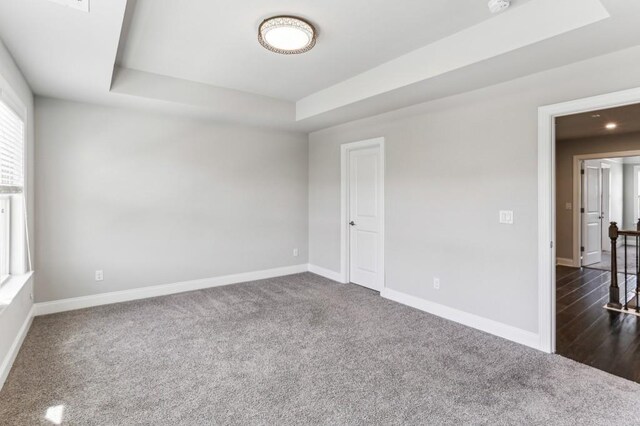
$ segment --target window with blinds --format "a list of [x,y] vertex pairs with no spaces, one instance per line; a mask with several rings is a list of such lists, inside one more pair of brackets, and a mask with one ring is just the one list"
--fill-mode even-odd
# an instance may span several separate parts
[[24,141],[24,121],[8,106],[4,102],[0,101],[0,194],[20,193],[23,191],[24,179],[23,167]]

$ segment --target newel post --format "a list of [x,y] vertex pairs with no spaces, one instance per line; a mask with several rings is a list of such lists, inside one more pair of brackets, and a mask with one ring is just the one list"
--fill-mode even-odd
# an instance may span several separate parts
[[609,229],[609,236],[611,240],[611,281],[609,302],[606,307],[617,309],[623,308],[620,302],[620,290],[618,285],[617,272],[617,248],[618,228],[616,222],[611,222]]

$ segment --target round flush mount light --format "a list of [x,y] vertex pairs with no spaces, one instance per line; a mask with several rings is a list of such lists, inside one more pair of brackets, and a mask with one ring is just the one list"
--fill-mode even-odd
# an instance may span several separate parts
[[312,24],[301,18],[293,16],[275,16],[265,20],[260,24],[258,34],[258,39],[261,45],[267,49],[273,52],[287,55],[304,53],[312,49],[316,45],[317,34],[316,30]]
[[615,129],[617,128],[617,124],[613,122],[606,124],[606,129],[611,130]]

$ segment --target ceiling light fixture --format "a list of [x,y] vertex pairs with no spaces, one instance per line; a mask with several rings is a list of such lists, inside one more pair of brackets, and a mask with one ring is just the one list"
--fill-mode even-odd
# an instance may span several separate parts
[[287,55],[304,53],[312,49],[316,45],[317,33],[315,27],[307,21],[301,18],[293,16],[275,16],[265,20],[260,24],[258,32],[258,39],[261,45],[267,49],[273,52]]
[[617,124],[612,122],[605,125],[606,129],[611,130],[612,130],[617,128]]

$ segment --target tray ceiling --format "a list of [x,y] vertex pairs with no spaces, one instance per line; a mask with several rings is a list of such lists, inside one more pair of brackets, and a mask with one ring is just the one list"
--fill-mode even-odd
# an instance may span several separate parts
[[[639,44],[640,2],[605,0],[513,0],[513,6],[499,15],[490,15],[485,0],[404,0],[401,7],[389,0],[316,1],[306,0],[248,0],[236,3],[219,0],[193,0],[182,2],[163,0],[91,0],[90,13],[84,13],[44,0],[0,0],[0,35],[37,95],[119,106],[143,108],[213,120],[288,129],[306,132],[479,88],[627,48]],[[277,14],[296,14],[313,22],[319,30],[318,44],[311,52],[294,56],[277,55],[262,48],[257,41],[257,28],[262,19]]]

